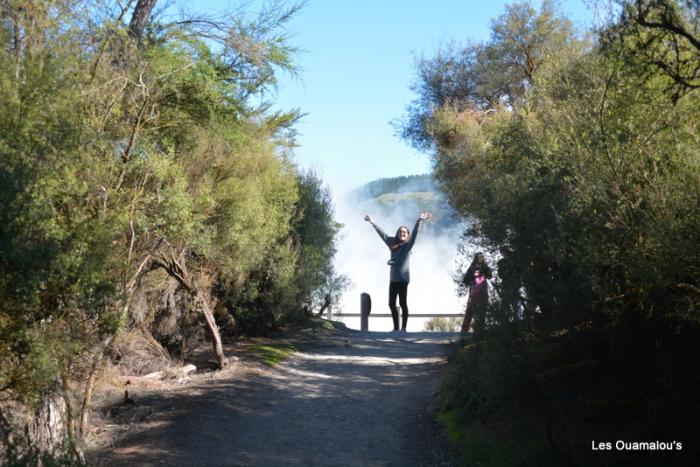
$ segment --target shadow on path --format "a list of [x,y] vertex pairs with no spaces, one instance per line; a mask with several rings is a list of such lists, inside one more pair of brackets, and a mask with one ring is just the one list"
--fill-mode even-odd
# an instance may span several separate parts
[[391,333],[349,331],[341,335],[338,345],[314,345],[306,347],[275,368],[236,379],[192,387],[160,396],[159,405],[165,407],[106,452],[99,453],[100,465],[295,466],[376,466],[455,465],[440,439],[434,422],[437,394],[446,356],[458,338],[458,334],[418,333],[395,335]]

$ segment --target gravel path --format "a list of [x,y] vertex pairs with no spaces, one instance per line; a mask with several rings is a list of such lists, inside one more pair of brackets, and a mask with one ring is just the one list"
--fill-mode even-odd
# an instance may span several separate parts
[[333,339],[330,343],[308,346],[275,368],[258,370],[238,378],[190,387],[185,391],[175,391],[162,396],[167,400],[164,406],[99,457],[102,465],[244,466],[451,466],[456,464],[436,425],[437,394],[446,356],[458,336],[454,334],[410,333],[400,336],[378,332],[362,333],[348,331]]

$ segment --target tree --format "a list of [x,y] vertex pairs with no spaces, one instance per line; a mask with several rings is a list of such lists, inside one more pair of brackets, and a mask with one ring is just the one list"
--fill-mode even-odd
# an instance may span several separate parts
[[128,29],[129,34],[140,41],[141,38],[152,11],[158,0],[138,0],[131,17]]
[[[680,236],[688,234],[697,192],[679,187],[695,186],[696,171],[691,162],[694,143],[678,147],[673,141],[694,141],[696,128],[693,122],[694,95],[681,100],[675,94],[667,98],[668,75],[664,69],[634,57],[635,41],[603,42],[601,49],[592,49],[572,40],[530,71],[522,67],[522,88],[524,100],[485,112],[462,110],[448,104],[430,107],[426,130],[432,142],[435,173],[452,204],[462,215],[474,218],[472,233],[494,250],[503,245],[513,249],[529,297],[539,306],[550,327],[577,322],[600,312],[614,314],[633,309],[676,313],[671,305],[678,295],[661,293],[662,288],[692,288],[696,281],[692,266],[683,259],[670,271],[661,251],[686,247]],[[501,33],[493,35],[499,46],[512,49],[511,54],[519,54],[519,41],[506,41]],[[618,23],[610,26],[610,31],[619,32]],[[510,56],[504,49],[497,56]],[[674,248],[664,239],[673,239]],[[623,12],[622,25],[629,14]]]
[[651,78],[657,71],[670,79],[667,88],[676,100],[685,94],[700,87],[700,8],[697,1],[653,0],[626,0],[618,2],[621,12],[619,19],[602,33],[603,46],[624,54],[627,60],[648,65],[646,76]]
[[506,7],[506,12],[491,22],[491,39],[487,43],[465,45],[462,49],[452,43],[440,49],[431,58],[420,57],[416,60],[417,80],[410,88],[419,95],[408,107],[406,117],[394,124],[398,132],[404,140],[419,150],[435,150],[436,136],[433,132],[434,113],[448,108],[458,113],[483,112],[503,106],[509,109],[518,109],[526,103],[525,97],[535,74],[545,61],[564,47],[571,47],[576,43],[571,22],[559,13],[552,2],[544,1],[538,13],[529,3],[515,3]]
[[293,221],[292,237],[297,246],[298,260],[295,282],[300,286],[299,295],[295,302],[304,304],[306,309],[310,311],[334,301],[347,285],[347,278],[337,273],[331,260],[337,251],[336,239],[342,225],[335,221],[331,194],[328,188],[323,185],[320,176],[312,171],[301,173],[299,178],[300,196]]
[[[292,218],[299,195],[299,176],[289,157],[297,111],[272,113],[263,101],[279,70],[293,70],[292,49],[276,31],[297,7],[265,10],[262,24],[237,18],[233,23],[196,21],[188,18],[166,23],[151,15],[155,2],[137,2],[128,25],[125,18],[131,3],[106,14],[87,2],[57,2],[47,7],[41,2],[3,3],[0,13],[0,154],[0,199],[3,204],[0,231],[0,404],[23,404],[27,413],[35,412],[34,420],[41,420],[42,401],[62,401],[65,411],[64,434],[75,457],[80,457],[79,438],[85,431],[95,376],[121,330],[137,327],[147,332],[148,316],[134,305],[134,297],[144,283],[166,295],[174,280],[183,299],[177,304],[203,317],[220,367],[225,362],[213,313],[219,300],[215,290],[223,286],[236,305],[251,274],[264,269],[285,277],[296,267],[296,258],[285,242],[293,228]],[[40,443],[37,436],[17,450],[2,453],[31,463],[32,447],[50,452],[62,439]],[[223,40],[223,48],[215,53],[205,41],[209,30]],[[9,415],[0,422],[16,431],[18,420]],[[260,283],[260,294],[277,284]],[[307,293],[321,284],[313,280]]]
[[[553,465],[587,463],[591,447],[576,441],[595,424],[586,425],[580,403],[606,404],[606,413],[617,411],[619,425],[629,404],[650,409],[650,419],[627,418],[631,433],[664,432],[678,439],[693,439],[698,418],[687,395],[697,392],[694,360],[683,358],[698,335],[700,295],[697,245],[700,222],[700,169],[698,165],[700,96],[692,81],[697,66],[691,39],[697,26],[696,2],[620,2],[624,7],[590,44],[565,43],[533,69],[520,100],[485,111],[442,104],[423,108],[436,176],[455,210],[472,221],[469,234],[487,250],[508,249],[508,256],[523,285],[530,319],[492,328],[466,344],[452,371],[446,415],[458,423],[456,432],[497,435],[492,450],[462,438],[474,462],[500,464],[511,459],[549,459]],[[601,399],[601,388],[624,384],[640,388],[636,394],[625,393],[624,400]],[[550,427],[540,441],[533,441],[530,433],[542,426]],[[510,428],[492,422],[517,413]],[[527,451],[536,444],[550,447],[536,453]]]

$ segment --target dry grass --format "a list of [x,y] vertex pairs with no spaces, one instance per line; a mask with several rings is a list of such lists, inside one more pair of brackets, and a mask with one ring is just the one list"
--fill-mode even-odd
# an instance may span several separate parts
[[139,376],[158,371],[164,371],[178,364],[173,360],[165,349],[149,334],[140,330],[133,330],[119,336],[115,345],[114,352],[117,370],[120,375],[134,375]]

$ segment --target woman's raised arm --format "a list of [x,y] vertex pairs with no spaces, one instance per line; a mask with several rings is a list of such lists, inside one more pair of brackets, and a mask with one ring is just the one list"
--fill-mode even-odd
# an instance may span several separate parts
[[391,239],[373,220],[370,215],[366,215],[364,219],[366,221],[370,223],[374,228],[380,237],[387,246],[391,248],[392,244]]

